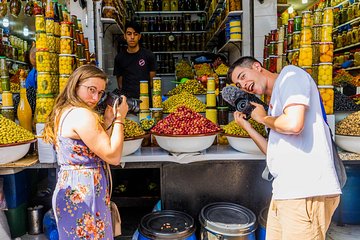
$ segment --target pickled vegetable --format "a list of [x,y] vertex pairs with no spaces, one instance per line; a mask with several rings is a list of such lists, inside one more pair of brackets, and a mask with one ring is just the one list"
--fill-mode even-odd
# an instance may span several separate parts
[[37,82],[38,88],[37,90],[39,94],[51,94],[52,92],[52,84],[51,77],[49,72],[38,72],[37,77]]
[[73,46],[73,39],[69,37],[61,37],[60,40],[60,53],[63,54],[72,54]]
[[54,23],[54,19],[52,18],[46,18],[45,22],[46,24],[46,33],[54,34],[55,27]]
[[[319,88],[319,90],[322,100],[325,110],[326,114],[333,114],[334,95],[334,90],[331,88]],[[320,75],[320,68],[319,70],[319,77]]]
[[312,33],[311,28],[303,28],[300,35],[300,46],[305,45],[311,45],[312,41]]
[[39,49],[37,53],[36,51],[36,65],[37,71],[42,72],[49,72],[50,70],[50,63],[51,65],[50,59],[50,55],[46,48],[46,50],[41,50]]
[[53,95],[38,95],[36,101],[36,122],[39,123],[45,123],[47,119],[47,118],[52,110],[54,105],[54,99]]
[[154,91],[152,98],[152,102],[153,108],[161,108],[162,106],[162,98],[161,93],[155,93]]
[[[239,136],[245,137],[249,137],[249,136],[248,132],[239,126],[235,121],[231,121],[228,125],[223,126],[223,129],[226,134],[234,135]],[[263,136],[265,136],[267,135],[263,124],[258,123],[252,119],[249,119],[249,123],[252,125],[255,130]]]
[[36,35],[36,48],[39,49],[44,49],[48,47],[47,44],[47,36],[45,32],[37,32]]
[[146,133],[140,126],[139,124],[131,120],[126,118],[125,120],[124,127],[124,137],[127,138],[135,137],[143,135]]
[[36,15],[35,18],[35,29],[38,33],[38,31],[44,32],[45,30],[45,19],[43,15]]
[[61,75],[64,74],[71,75],[73,71],[74,59],[72,55],[59,55],[59,72]]
[[47,34],[47,47],[49,50],[49,52],[54,52],[56,51],[56,47],[55,36],[52,34]]
[[321,36],[321,41],[324,42],[332,42],[332,34],[333,26],[331,25],[322,25]]
[[307,66],[311,66],[312,64],[312,46],[310,45],[305,45],[300,48],[299,59],[298,65],[301,67]]
[[321,43],[320,46],[320,50],[319,48],[320,54],[320,62],[323,63],[329,62],[333,62],[333,52],[334,48],[333,47],[333,43]]
[[59,78],[59,92],[62,92],[66,85],[70,76],[71,75],[60,75]]
[[323,24],[333,24],[333,12],[332,8],[325,8],[323,12]]
[[322,63],[319,65],[318,80],[318,85],[332,85],[333,81],[332,76],[332,72],[333,68],[332,63]]

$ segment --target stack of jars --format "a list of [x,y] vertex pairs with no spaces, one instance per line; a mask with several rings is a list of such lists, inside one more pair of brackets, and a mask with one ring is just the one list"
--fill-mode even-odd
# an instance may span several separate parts
[[64,21],[60,23],[60,44],[59,67],[59,86],[60,92],[64,89],[66,85],[70,75],[71,75],[74,69],[75,62],[75,58],[73,54],[75,49],[74,45],[73,32],[73,25],[71,22],[67,21],[67,22]]
[[[85,52],[86,44],[85,46],[85,41],[81,20],[79,19],[74,15],[71,16],[73,24],[73,25],[75,28],[75,33],[74,46],[76,50],[74,52],[76,55],[77,66],[81,66],[87,63],[87,60]],[[89,55],[89,60],[90,58],[90,53]],[[75,46],[76,43],[76,48]],[[88,50],[88,45],[87,48]]]
[[321,35],[318,52],[319,54],[317,57],[319,63],[318,68],[313,76],[317,82],[322,99],[324,104],[325,110],[327,114],[333,114],[334,91],[332,86],[333,82],[333,50],[334,52],[332,34],[334,21],[333,16],[333,9],[330,7],[324,8],[323,12],[321,30]]
[[2,92],[2,101],[1,114],[5,117],[15,121],[14,109],[13,102],[13,96],[10,87],[10,82],[9,75],[7,67],[6,58],[5,56],[0,56],[0,75],[1,79],[0,92]]
[[207,118],[214,123],[217,124],[217,111],[216,106],[215,81],[214,77],[208,77],[207,81],[207,85],[206,104],[206,118]]
[[[312,25],[311,11],[303,11],[299,22],[301,28],[300,35],[300,40],[299,42],[300,48],[298,66],[304,68],[310,75],[312,72],[312,30],[311,28],[313,24]],[[297,19],[296,17],[295,20]],[[295,24],[296,26],[296,21]]]
[[[219,76],[219,93],[218,98],[217,117],[217,121],[221,128],[229,123],[229,109],[228,105],[222,97],[222,90],[226,85],[226,76]],[[228,144],[227,138],[221,133],[219,133],[218,136],[218,143],[222,145],[227,144]]]
[[141,102],[139,108],[140,108],[139,119],[140,120],[149,116],[150,116],[150,112],[149,107],[150,107],[149,90],[149,84],[147,80],[141,80],[140,83],[140,98]]
[[159,77],[154,77],[153,80],[152,98],[152,107],[156,109],[162,108],[162,96],[161,91],[162,93],[162,87],[161,78]]

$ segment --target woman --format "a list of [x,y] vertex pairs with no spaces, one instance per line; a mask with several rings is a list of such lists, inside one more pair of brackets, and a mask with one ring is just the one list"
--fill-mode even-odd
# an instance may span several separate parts
[[[57,152],[60,169],[57,184],[53,196],[53,208],[57,222],[60,239],[113,239],[113,235],[109,205],[110,203],[109,191],[106,174],[106,163],[116,165],[120,164],[124,138],[123,130],[128,107],[125,97],[118,109],[115,117],[111,107],[106,107],[103,124],[94,109],[105,91],[107,79],[106,75],[99,69],[92,65],[84,65],[75,70],[71,76],[65,88],[58,97],[44,129],[44,141],[54,144]],[[104,125],[106,128],[114,122],[108,133],[104,129]]]

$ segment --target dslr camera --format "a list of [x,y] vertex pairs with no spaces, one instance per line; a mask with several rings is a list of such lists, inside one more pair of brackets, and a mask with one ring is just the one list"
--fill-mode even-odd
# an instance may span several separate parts
[[[117,107],[122,102],[123,98],[122,96],[119,96],[113,93],[107,93],[106,97],[104,101],[108,106],[113,107]],[[138,99],[134,98],[127,98],[126,103],[127,101],[128,107],[128,112],[133,113],[139,113],[140,111],[140,104],[142,101]]]

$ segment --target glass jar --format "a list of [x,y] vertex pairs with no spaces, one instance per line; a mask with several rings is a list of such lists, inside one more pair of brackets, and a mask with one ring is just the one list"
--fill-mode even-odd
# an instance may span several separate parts
[[153,108],[161,108],[162,106],[162,99],[161,92],[153,92],[152,98],[152,102]]
[[293,49],[299,49],[300,47],[300,32],[294,32],[293,37]]
[[358,49],[354,54],[354,66],[360,66],[360,50]]
[[318,64],[320,61],[320,51],[319,47],[320,48],[318,43],[314,43],[313,45],[312,43],[312,64]]
[[303,67],[311,67],[312,63],[312,57],[313,59],[312,52],[312,46],[310,45],[304,45],[300,47],[300,51],[299,56],[298,66]]
[[332,79],[333,71],[332,73],[333,67],[332,62],[328,62],[330,63],[321,63],[319,64],[318,81],[318,85],[332,85],[333,83],[333,77]]
[[300,35],[300,46],[305,45],[311,45],[312,39],[312,33],[311,28],[303,28]]
[[62,92],[66,85],[70,76],[71,75],[62,74],[64,75],[59,75],[59,92]]
[[52,84],[50,74],[49,72],[38,72],[37,75],[37,86],[38,84],[37,93],[40,94],[51,94],[52,92]]
[[289,19],[288,22],[287,28],[287,32],[288,34],[292,34],[294,31],[294,19]]
[[351,45],[352,43],[352,30],[353,29],[349,28],[346,35],[346,44],[344,45],[348,46],[346,45]]
[[47,36],[46,35],[47,39],[47,46],[49,50],[49,52],[54,52],[56,51],[56,47],[55,36],[52,34],[46,34]]
[[212,92],[208,92],[206,95],[206,106],[209,107],[216,107],[216,96],[214,91],[210,91]]
[[349,6],[348,5],[347,11],[348,21],[355,19],[354,18],[354,11],[353,4]]
[[45,32],[46,28],[45,30],[45,17],[42,15],[36,15],[35,18],[35,28],[36,32],[41,31],[41,32]]
[[153,91],[156,92],[161,92],[162,88],[161,78],[159,77],[154,77],[153,80]]
[[149,102],[149,96],[146,94],[141,94],[140,96],[140,100],[143,102],[141,102],[139,107],[140,109],[141,110],[148,110],[150,106],[149,104],[150,100]]
[[311,11],[304,11],[303,10],[302,15],[301,27],[311,27],[312,25]]
[[316,83],[317,85],[318,77],[318,70],[319,66],[318,64],[314,64],[312,67],[312,74],[311,74],[313,79]]
[[288,34],[287,37],[287,50],[293,50],[294,49],[293,46],[293,34]]
[[47,0],[46,3],[45,13],[45,17],[50,18],[54,18],[55,16],[54,12],[53,1],[51,0]]
[[48,49],[38,49],[36,53],[36,68],[38,72],[49,72],[50,70],[50,66],[51,64],[50,59],[50,55]]
[[54,19],[52,18],[46,18],[45,23],[46,33],[54,34],[55,30],[55,28]]
[[301,31],[302,27],[301,29],[302,25],[302,17],[300,16],[296,16],[294,19],[294,32]]
[[[321,87],[319,87],[319,90],[321,97],[325,110],[326,114],[333,114],[333,110],[334,96],[334,90],[332,86],[330,87],[325,87],[327,88]],[[319,74],[320,76],[320,71]]]
[[289,50],[288,53],[287,59],[289,64],[294,65],[298,66],[296,65],[298,65],[299,55],[299,50]]
[[279,56],[283,54],[284,52],[284,42],[282,41],[278,41],[277,46],[277,55]]
[[0,56],[0,76],[7,76],[9,75],[7,65],[5,56]]
[[7,106],[2,106],[1,109],[1,113],[4,117],[9,119],[13,121],[15,121],[15,115],[14,108],[13,106],[5,107]]
[[47,36],[45,32],[40,32],[40,31],[36,33],[36,48],[39,49],[43,49],[48,47],[47,44]]
[[207,80],[207,91],[210,92],[214,92],[215,90],[215,79],[213,77],[209,77]]
[[277,46],[276,42],[271,42],[268,46],[268,51],[269,55],[277,55]]
[[270,56],[269,59],[269,66],[268,70],[271,72],[276,73],[277,69],[277,64],[278,56]]
[[[341,11],[342,15],[341,13],[341,23],[344,23],[348,21],[347,11],[347,7],[343,7],[343,9]],[[325,23],[324,20],[323,23]]]
[[162,110],[164,109],[160,108],[152,108],[150,109],[151,113],[151,118],[155,119],[156,123],[160,121],[163,117],[163,112]]
[[140,94],[149,94],[149,90],[148,81],[146,80],[141,80],[140,83]]
[[60,29],[60,34],[63,38],[65,36],[68,37],[73,37],[73,29],[71,25],[71,22],[61,22]]
[[68,75],[72,74],[73,70],[73,67],[75,63],[74,58],[72,55],[68,54],[60,54],[59,57],[59,74],[62,75]]
[[52,63],[50,66],[50,71],[53,72],[58,72],[59,65],[58,58],[58,54],[54,52],[50,52],[49,54],[50,58],[50,62]]
[[341,19],[340,11],[337,7],[335,10],[334,8],[334,26],[336,26],[340,25],[340,19],[341,21],[340,17]]
[[341,34],[341,44],[339,44],[343,47],[347,46],[346,45],[347,39],[347,31],[343,31]]
[[60,54],[72,54],[73,46],[73,39],[69,37],[61,37],[60,40]]
[[9,91],[11,90],[9,76],[1,76],[1,87],[2,91]]
[[352,30],[352,44],[355,44],[359,42],[359,36],[358,31],[359,33],[359,28],[358,26],[354,26]]
[[333,26],[330,24],[324,24],[322,25],[321,34],[321,42],[332,42],[332,34]]
[[360,2],[357,2],[353,4],[354,6],[354,14],[356,18],[359,17],[360,17]]
[[217,116],[218,114],[217,118],[219,126],[220,125],[227,125],[229,122],[229,108],[227,107],[218,107]]
[[217,124],[217,109],[215,108],[207,108],[206,111],[206,118],[213,122],[215,124]]
[[36,100],[36,112],[35,110],[36,122],[39,123],[45,123],[47,119],[53,108],[54,104],[54,96],[51,94],[38,94]]
[[59,94],[59,75],[55,73],[50,73],[51,83],[51,93],[55,94],[55,95]]
[[334,52],[333,43],[331,42],[327,43],[321,42],[319,46],[320,58],[320,63],[333,62],[333,50]]
[[321,25],[322,23],[322,10],[320,9],[316,9],[318,10],[315,10],[314,14],[314,18],[313,23],[315,25]]
[[314,25],[312,28],[312,37],[313,37],[312,41],[315,42],[320,42],[321,40],[321,25]]

